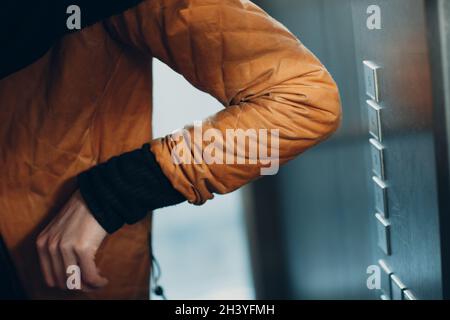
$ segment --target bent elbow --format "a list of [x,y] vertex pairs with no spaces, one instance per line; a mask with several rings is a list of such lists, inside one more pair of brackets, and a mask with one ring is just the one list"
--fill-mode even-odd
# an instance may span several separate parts
[[310,139],[320,141],[327,138],[337,131],[341,123],[342,113],[341,101],[338,87],[337,85],[327,70],[320,67],[317,71],[311,72],[306,76],[301,76],[294,80],[291,93],[299,98],[295,100],[297,108],[293,109],[297,116],[299,132],[301,138],[305,138],[304,134]]

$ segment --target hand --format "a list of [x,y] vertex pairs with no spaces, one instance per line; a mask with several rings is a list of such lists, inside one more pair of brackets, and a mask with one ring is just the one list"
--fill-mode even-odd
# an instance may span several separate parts
[[100,245],[108,233],[102,228],[90,212],[83,199],[79,191],[76,191],[60,212],[50,224],[42,231],[37,240],[37,245],[41,267],[44,275],[45,281],[49,287],[58,287],[62,289],[67,289],[66,280],[67,282],[67,268],[72,265],[78,265],[81,271],[81,282],[83,291],[91,291],[102,287],[106,285],[108,281],[100,275],[95,263],[95,255]]

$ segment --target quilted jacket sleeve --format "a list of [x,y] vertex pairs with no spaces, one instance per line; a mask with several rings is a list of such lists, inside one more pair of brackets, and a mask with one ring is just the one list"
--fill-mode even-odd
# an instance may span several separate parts
[[[162,169],[174,187],[184,195],[191,203],[200,204],[213,197],[214,193],[227,193],[264,174],[276,173],[278,166],[293,158],[326,138],[337,129],[340,121],[340,101],[337,87],[327,70],[309,50],[303,46],[295,36],[256,5],[246,0],[148,0],[119,16],[111,18],[107,23],[112,33],[122,42],[159,59],[184,76],[192,85],[212,95],[224,105],[224,109],[204,120],[201,125],[188,125],[182,130],[151,142],[151,149]],[[181,101],[177,108],[190,108]],[[245,139],[235,138],[241,134]]]

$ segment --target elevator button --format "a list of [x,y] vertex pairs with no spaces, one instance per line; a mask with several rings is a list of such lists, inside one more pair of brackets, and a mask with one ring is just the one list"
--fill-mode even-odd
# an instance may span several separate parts
[[367,100],[366,102],[368,109],[369,132],[374,138],[381,142],[382,141],[381,118],[382,108],[372,100]]
[[364,69],[364,76],[365,80],[366,94],[377,102],[381,101],[380,100],[379,86],[380,76],[380,66],[371,61],[363,61]]
[[374,139],[370,139],[371,150],[372,170],[375,175],[379,178],[384,180],[385,179],[386,179],[385,175],[384,160],[384,153],[385,147],[376,140]]
[[387,201],[388,203],[387,194],[387,186],[384,181],[379,178],[375,176],[372,178],[374,182],[374,191],[375,209],[385,217],[383,218],[388,218],[388,206]]
[[390,236],[390,224],[381,214],[377,213],[375,216],[377,220],[377,227],[378,245],[383,252],[387,255],[391,255]]
[[403,300],[404,298],[404,292],[406,289],[406,287],[399,278],[395,275],[391,275],[392,285],[392,300]]
[[403,291],[403,300],[417,300],[417,299],[414,295],[410,290],[407,289]]
[[387,299],[391,299],[392,294],[391,291],[391,277],[392,273],[393,273],[384,260],[379,260],[379,262],[378,262],[382,272],[381,273],[381,284],[380,282],[381,287],[380,289],[387,298]]

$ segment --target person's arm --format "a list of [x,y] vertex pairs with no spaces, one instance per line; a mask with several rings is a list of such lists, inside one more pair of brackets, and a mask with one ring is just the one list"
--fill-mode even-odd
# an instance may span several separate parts
[[[225,109],[205,120],[202,125],[204,132],[210,128],[217,129],[225,138],[227,129],[258,129],[279,130],[279,157],[282,164],[328,137],[338,127],[340,120],[340,101],[337,87],[327,70],[311,52],[301,44],[299,40],[282,25],[250,1],[235,0],[152,0],[109,20],[108,26],[113,36],[125,44],[156,57],[184,76],[189,82],[199,89],[212,95],[224,105]],[[227,193],[260,176],[261,162],[256,165],[224,164],[176,164],[172,158],[172,151],[181,143],[191,144],[190,150],[203,150],[211,142],[185,141],[177,136],[169,135],[151,142],[151,149],[163,171],[174,187],[192,203],[200,204],[213,197],[214,193]],[[190,108],[181,101],[175,108]],[[185,127],[193,138],[193,126]]]
[[[148,0],[122,14],[107,20],[105,26],[114,38],[123,44],[159,59],[184,76],[190,83],[219,100],[225,108],[202,122],[203,133],[212,128],[224,138],[227,130],[267,130],[269,134],[268,144],[276,144],[269,139],[271,130],[278,130],[279,144],[278,150],[279,163],[283,164],[326,138],[336,130],[340,121],[340,101],[337,87],[327,70],[311,52],[307,49],[283,26],[250,1],[242,0]],[[261,168],[266,166],[259,161],[254,164],[248,162],[250,149],[239,155],[240,159],[247,159],[246,164],[237,164],[236,151],[228,155],[235,163],[220,163],[176,163],[172,157],[179,145],[190,146],[189,152],[194,159],[194,150],[204,150],[211,142],[194,139],[193,126],[187,125],[183,136],[171,134],[150,142],[150,147],[145,147],[139,151],[140,156],[153,159],[146,162],[123,155],[115,158],[116,165],[111,166],[111,162],[94,167],[83,175],[91,178],[86,187],[81,186],[81,192],[92,214],[105,230],[112,232],[125,223],[132,223],[144,217],[148,210],[185,199],[194,204],[201,204],[212,198],[214,193],[224,194],[236,189],[261,175]],[[91,250],[91,261],[87,265],[92,275],[92,286],[101,285],[101,280],[95,272],[92,253],[100,244],[106,232],[102,230],[90,235],[82,232],[69,234],[67,243],[79,243],[81,236]],[[171,201],[162,201],[156,207],[155,202],[143,199],[138,211],[129,209],[135,198],[121,197],[117,192],[113,202],[104,200],[110,198],[119,187],[113,181],[118,181],[129,191],[138,190],[141,197],[147,192],[150,198],[172,194]],[[127,171],[108,171],[108,167],[132,167],[133,172],[153,172],[167,180],[162,189],[151,181],[157,181],[150,177],[145,183],[135,184],[133,179],[126,179]],[[88,225],[95,224],[79,194],[72,206],[81,206],[80,214]],[[68,223],[55,224],[52,232],[65,236],[70,227],[70,218]],[[215,145],[222,146],[231,141],[223,141],[218,140]],[[173,108],[190,108],[182,102]],[[53,228],[40,238],[45,238]],[[97,224],[94,229],[103,229]]]

